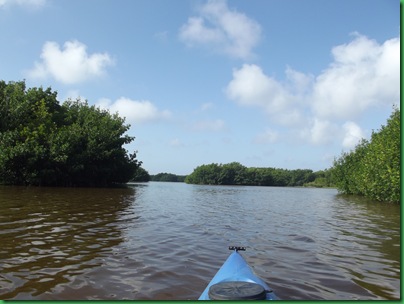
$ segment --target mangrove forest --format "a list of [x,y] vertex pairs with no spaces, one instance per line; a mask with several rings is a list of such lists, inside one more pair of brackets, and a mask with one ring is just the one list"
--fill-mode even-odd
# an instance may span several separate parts
[[141,163],[136,158],[136,152],[129,153],[122,146],[132,142],[135,138],[124,134],[131,127],[116,114],[111,114],[94,106],[89,106],[86,101],[79,100],[67,100],[61,105],[57,99],[57,93],[48,88],[26,88],[25,81],[9,82],[0,81],[0,183],[17,185],[58,186],[107,186],[119,183],[125,183],[133,177]]
[[[226,164],[220,164],[214,163],[206,165],[202,165],[195,168],[193,172],[185,178],[185,183],[196,184],[225,185],[245,185],[268,186],[302,186],[306,185],[311,186],[331,186],[331,178],[328,171],[321,171],[316,173],[309,169],[301,169],[291,170],[275,168],[248,168],[237,162],[233,162]],[[322,178],[322,180],[317,180],[317,184],[315,182],[317,178]]]
[[136,151],[129,152],[123,146],[132,142],[136,138],[126,134],[130,127],[123,118],[94,106],[90,106],[87,101],[70,99],[62,103],[57,100],[57,93],[50,88],[27,88],[25,81],[11,82],[0,81],[0,184],[48,186],[108,186],[125,183],[129,181],[157,181],[184,182],[191,184],[230,185],[287,186],[336,187],[341,193],[360,195],[379,201],[400,202],[401,191],[400,108],[394,108],[387,124],[377,131],[373,131],[370,140],[364,139],[352,150],[336,158],[331,168],[315,172],[309,169],[301,169],[291,170],[275,168],[248,168],[237,162],[222,164],[213,163],[199,166],[188,176],[179,176],[169,173],[161,173],[151,176],[136,158]]
[[387,124],[377,131],[373,131],[369,141],[364,139],[358,144],[354,150],[342,154],[339,158],[335,159],[333,167],[334,182],[339,191],[346,194],[352,194],[361,195],[379,201],[396,202],[400,202],[401,181],[400,176],[401,165],[400,134],[400,110],[396,107],[388,120]]

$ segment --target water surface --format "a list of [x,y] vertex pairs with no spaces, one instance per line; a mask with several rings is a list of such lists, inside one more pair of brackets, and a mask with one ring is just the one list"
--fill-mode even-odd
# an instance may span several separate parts
[[174,300],[197,299],[228,255],[227,245],[248,246],[244,256],[256,273],[266,281],[281,299],[294,300],[324,299],[328,300],[373,299],[400,299],[400,206],[372,202],[365,199],[338,195],[335,189],[220,186],[202,186],[173,183],[150,182],[119,189],[87,189],[0,187],[0,299],[70,300],[83,299],[117,300],[126,299]]

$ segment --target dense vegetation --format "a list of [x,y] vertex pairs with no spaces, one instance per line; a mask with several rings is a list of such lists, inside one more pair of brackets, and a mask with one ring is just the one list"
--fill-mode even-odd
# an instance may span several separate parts
[[382,126],[378,132],[373,131],[370,141],[362,140],[353,151],[342,154],[339,158],[334,161],[333,172],[334,177],[337,188],[342,192],[348,194],[356,194],[365,196],[380,201],[400,202],[400,154],[400,109],[395,109],[388,120],[386,126]]
[[152,175],[151,177],[151,181],[172,182],[184,182],[186,176],[171,174],[173,173],[159,173],[155,175]]
[[146,182],[150,181],[151,177],[147,170],[141,167],[138,167],[134,175],[131,179],[132,182]]
[[335,187],[333,174],[333,170],[330,168],[331,169],[327,169],[314,172],[315,177],[314,181],[309,182],[304,184],[305,187],[315,187],[319,188],[326,187]]
[[193,184],[229,185],[289,186],[326,187],[337,187],[340,192],[347,194],[356,194],[380,201],[399,202],[401,192],[400,168],[401,163],[400,144],[400,110],[396,107],[387,122],[387,126],[382,126],[378,132],[373,131],[370,141],[362,139],[353,151],[343,153],[339,158],[334,160],[334,164],[331,168],[321,171],[314,172],[308,169],[291,170],[272,168],[248,168],[236,162],[225,164],[216,164],[202,165],[194,169],[193,173],[186,177],[185,182]]
[[[185,182],[192,184],[230,185],[247,185],[270,186],[302,186],[306,184],[314,182],[317,176],[311,169],[300,169],[292,170],[273,168],[248,168],[237,162],[233,162],[228,164],[218,164],[214,163],[207,165],[202,165],[196,168],[191,174],[186,177]],[[318,185],[324,186],[328,186],[325,181],[322,182],[318,181]]]
[[7,83],[0,80],[0,183],[20,185],[79,186],[105,186],[117,183],[125,183],[133,176],[140,164],[136,159],[136,153],[128,154],[123,145],[132,142],[134,138],[124,134],[129,128],[119,116],[89,105],[81,100],[69,100],[60,105],[57,99],[57,93],[50,89],[32,88],[27,89],[24,81]]
[[48,88],[27,88],[24,81],[7,83],[0,80],[0,184],[58,186],[105,186],[130,181],[157,181],[184,182],[194,184],[231,185],[288,186],[337,187],[341,193],[362,195],[376,200],[396,202],[400,202],[400,109],[394,109],[386,125],[372,135],[369,141],[363,139],[354,150],[343,154],[334,161],[333,167],[327,170],[315,172],[309,169],[248,168],[236,162],[225,164],[213,164],[199,166],[189,176],[181,176],[169,173],[161,173],[150,176],[146,170],[140,167],[141,163],[136,158],[136,153],[129,154],[122,146],[131,142],[135,139],[125,134],[130,126],[116,114],[88,105],[86,101],[76,100],[69,100],[60,105],[57,99],[57,93]]

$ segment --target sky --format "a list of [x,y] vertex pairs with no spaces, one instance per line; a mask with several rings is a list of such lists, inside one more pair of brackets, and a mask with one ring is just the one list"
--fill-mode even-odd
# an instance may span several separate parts
[[395,106],[400,104],[400,4],[398,0],[344,0],[335,1],[313,0],[114,0],[0,0],[0,79],[7,82],[25,80],[28,87],[49,87],[58,92],[58,101],[79,98],[125,118],[130,127],[127,134],[137,138],[125,148],[130,152],[137,151],[137,159],[143,162],[142,167],[152,174],[163,172],[186,175],[202,164],[238,162],[248,167],[323,170],[332,166],[333,160],[343,152],[352,150],[361,138],[369,139],[373,130],[377,131],[386,123]]

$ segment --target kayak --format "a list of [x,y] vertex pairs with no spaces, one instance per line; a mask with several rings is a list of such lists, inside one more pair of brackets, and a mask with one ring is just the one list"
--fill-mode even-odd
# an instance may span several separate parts
[[277,297],[273,291],[262,279],[255,275],[250,267],[238,251],[245,251],[246,247],[240,247],[230,246],[229,249],[233,251],[221,267],[200,296],[198,300],[277,300]]

